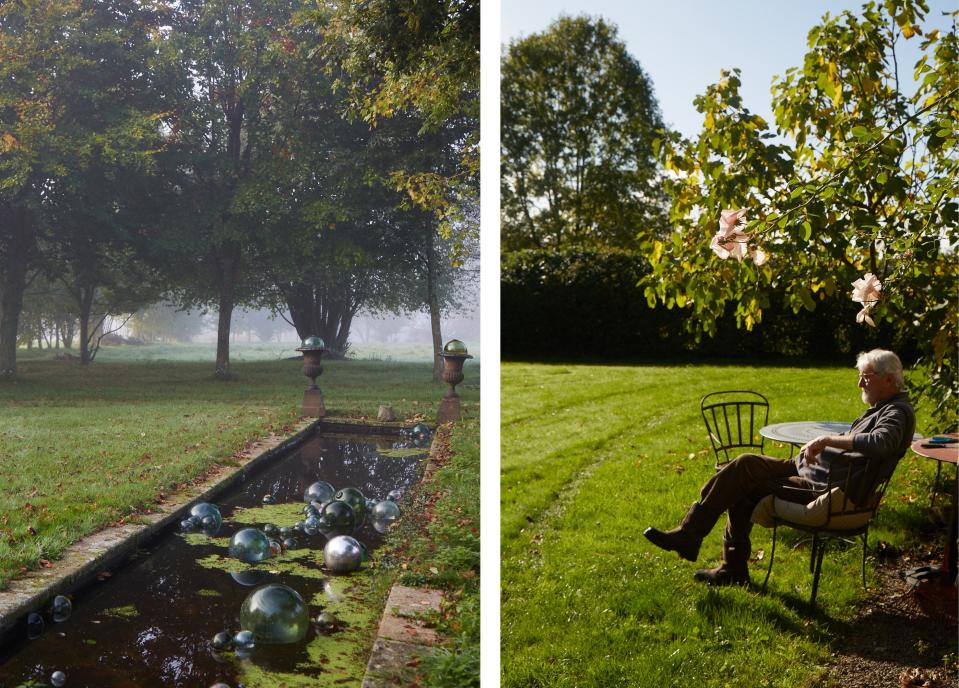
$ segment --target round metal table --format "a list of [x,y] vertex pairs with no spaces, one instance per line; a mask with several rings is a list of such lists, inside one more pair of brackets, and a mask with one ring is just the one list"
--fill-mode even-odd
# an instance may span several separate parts
[[767,439],[775,441],[782,442],[801,447],[812,439],[824,434],[841,434],[847,432],[852,427],[850,423],[823,421],[800,421],[771,424],[760,428],[760,435]]

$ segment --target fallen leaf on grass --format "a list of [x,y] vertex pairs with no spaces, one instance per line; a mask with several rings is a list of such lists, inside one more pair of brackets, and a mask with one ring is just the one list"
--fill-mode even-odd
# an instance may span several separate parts
[[49,569],[54,567],[54,564],[48,560],[44,559],[40,559],[38,563],[42,568]]

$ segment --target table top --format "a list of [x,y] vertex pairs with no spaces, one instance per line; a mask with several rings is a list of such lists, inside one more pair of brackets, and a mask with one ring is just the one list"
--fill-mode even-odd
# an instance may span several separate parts
[[[959,443],[947,444],[940,447],[925,447],[921,445],[935,444],[930,442],[930,438],[923,438],[914,441],[911,446],[912,451],[922,456],[942,462],[950,463],[959,465]],[[959,438],[957,434],[937,435],[938,436],[946,436],[954,438]]]
[[840,434],[848,431],[852,427],[850,423],[826,421],[797,421],[772,424],[762,427],[759,431],[762,436],[768,439],[798,445],[803,445],[816,437],[825,434]]

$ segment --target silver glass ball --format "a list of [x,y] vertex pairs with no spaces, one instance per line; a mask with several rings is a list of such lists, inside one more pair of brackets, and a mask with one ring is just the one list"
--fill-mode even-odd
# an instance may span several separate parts
[[324,560],[326,568],[330,571],[336,573],[349,573],[359,569],[362,562],[362,550],[356,539],[347,535],[340,535],[329,540],[324,548]]

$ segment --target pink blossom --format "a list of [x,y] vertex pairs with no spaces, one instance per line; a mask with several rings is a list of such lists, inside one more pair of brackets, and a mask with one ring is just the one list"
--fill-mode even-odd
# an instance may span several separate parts
[[856,317],[857,323],[865,322],[875,328],[875,323],[869,315],[881,297],[882,284],[878,278],[871,273],[866,273],[862,278],[857,280],[852,283],[853,288],[852,301],[863,304],[863,307]]
[[852,301],[865,304],[878,301],[881,295],[882,284],[878,278],[871,273],[866,273],[862,278],[857,280],[852,283],[853,288],[852,297]]
[[727,236],[739,228],[745,225],[745,208],[738,210],[725,210],[721,211],[720,226],[720,232]]
[[747,247],[750,236],[741,230],[745,224],[746,209],[739,210],[722,210],[718,232],[711,240],[710,247],[718,257],[724,260],[731,257],[738,261],[742,260],[747,252],[758,267],[767,261],[766,253],[759,247]]

